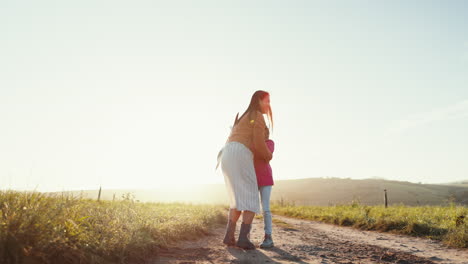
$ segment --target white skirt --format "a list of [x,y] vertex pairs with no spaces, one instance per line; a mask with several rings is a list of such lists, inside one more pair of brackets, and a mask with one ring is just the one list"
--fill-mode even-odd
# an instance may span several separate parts
[[230,202],[230,208],[240,211],[244,211],[245,210],[254,212],[259,215],[260,211],[260,202],[256,176],[254,166],[252,153],[244,144],[237,142],[228,142],[224,147],[222,151],[221,162],[221,168],[223,172],[226,186]]

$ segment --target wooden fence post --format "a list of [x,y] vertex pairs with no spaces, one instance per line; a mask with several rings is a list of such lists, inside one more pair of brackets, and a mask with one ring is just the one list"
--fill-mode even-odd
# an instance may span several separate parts
[[389,207],[388,206],[388,204],[387,191],[388,190],[384,189],[384,198],[385,208]]
[[99,193],[98,192],[98,197],[97,201],[99,202],[101,197],[101,192],[102,186],[100,186]]

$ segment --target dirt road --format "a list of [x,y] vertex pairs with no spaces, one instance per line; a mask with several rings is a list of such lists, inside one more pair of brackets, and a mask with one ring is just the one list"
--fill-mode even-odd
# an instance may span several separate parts
[[[247,251],[234,247],[227,247],[221,243],[224,233],[224,226],[213,227],[212,234],[195,241],[187,241],[179,243],[159,252],[159,257],[153,260],[151,264],[170,263],[184,264],[207,263],[322,263],[455,263],[468,263],[468,250],[450,249],[437,242],[425,239],[368,231],[362,231],[346,227],[342,227],[310,221],[275,216],[273,236],[276,246],[271,249],[260,249]],[[263,220],[255,218],[251,239],[256,245],[260,244],[263,236]]]

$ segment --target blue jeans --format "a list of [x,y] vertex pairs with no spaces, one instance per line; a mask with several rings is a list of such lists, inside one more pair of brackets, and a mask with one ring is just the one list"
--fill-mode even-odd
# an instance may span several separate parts
[[261,199],[262,208],[264,221],[264,228],[265,234],[267,234],[271,235],[272,233],[272,216],[270,210],[270,197],[272,189],[272,186],[261,186],[259,188]]

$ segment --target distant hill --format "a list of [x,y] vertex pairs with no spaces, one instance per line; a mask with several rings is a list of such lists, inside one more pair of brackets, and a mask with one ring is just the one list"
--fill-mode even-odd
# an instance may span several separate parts
[[[370,179],[360,180],[333,178],[307,178],[309,179],[283,180],[276,181],[272,195],[272,200],[290,202],[299,205],[325,205],[348,204],[354,201],[358,201],[363,204],[372,205],[384,204],[384,189],[387,190],[389,204],[402,204],[414,206],[419,205],[443,205],[451,201],[461,204],[468,205],[468,184],[421,184],[406,182],[377,179]],[[146,190],[102,190],[101,199],[111,200],[115,198],[121,200],[130,194],[129,198],[143,202],[150,201],[171,202],[176,201],[198,203],[227,203],[227,196],[224,184],[213,184],[209,185],[196,185],[192,188],[178,189]],[[98,194],[97,190],[66,192],[75,196],[80,196],[96,199]]]
[[461,181],[457,182],[447,183],[446,185],[460,186],[464,187],[468,187],[468,180],[464,180],[466,181]]
[[384,190],[387,190],[389,204],[424,205],[435,205],[446,204],[450,201],[462,204],[468,205],[468,186],[452,185],[419,184],[415,183],[377,179],[372,179],[358,180],[333,178],[329,179],[317,178],[280,181],[272,196],[276,199],[283,197],[283,199],[293,201],[297,204],[316,205],[324,205],[345,204],[356,200],[363,204],[374,205],[383,204],[384,200]]

